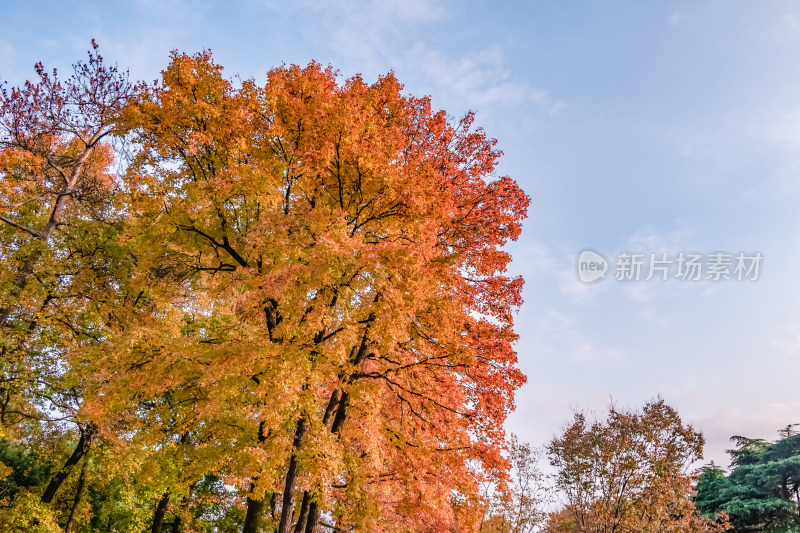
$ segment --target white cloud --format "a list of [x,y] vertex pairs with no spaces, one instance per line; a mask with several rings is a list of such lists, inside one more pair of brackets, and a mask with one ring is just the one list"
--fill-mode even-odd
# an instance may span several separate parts
[[679,220],[675,223],[680,227],[671,231],[661,231],[650,225],[644,226],[634,234],[627,239],[628,251],[634,251],[648,253],[659,253],[666,252],[672,255],[679,253],[681,251],[686,251],[687,241],[694,231],[686,220]]
[[[301,0],[293,3],[288,7],[297,11],[310,11],[337,16],[338,22],[353,27],[367,20],[377,25],[388,26],[398,21],[427,23],[440,19],[446,15],[446,11],[440,0],[373,0],[366,2],[358,0]],[[286,10],[286,3],[275,0],[268,0],[263,4],[275,10]]]
[[655,299],[657,291],[657,284],[653,282],[639,281],[633,281],[628,283],[625,283],[623,291],[630,300],[639,303],[650,303]]
[[795,15],[791,13],[784,14],[783,20],[788,27],[793,31],[800,31],[800,23]]
[[800,35],[800,20],[796,14],[792,13],[785,13],[771,29],[770,34],[779,42],[790,42],[796,40]]
[[556,100],[550,109],[550,114],[553,115],[557,115],[562,111],[567,108],[567,104],[560,100]]
[[[446,11],[440,1],[432,0],[373,0],[371,6],[377,16],[386,18],[386,20],[399,18],[406,21],[429,23],[441,19],[446,15]],[[357,7],[359,3],[355,3]]]
[[405,63],[417,66],[438,87],[440,91],[478,108],[499,105],[508,107],[532,104],[542,112],[552,115],[557,115],[566,108],[566,104],[550,95],[548,91],[527,83],[514,81],[510,71],[506,66],[501,48],[497,45],[491,46],[475,53],[455,58],[446,56],[442,51],[430,48],[422,43],[418,43],[404,53]]
[[404,83],[414,83],[414,93],[431,94],[437,102],[447,102],[447,109],[472,109],[484,112],[488,107],[502,106],[507,108],[531,105],[540,113],[554,116],[563,112],[567,105],[544,89],[515,79],[511,67],[507,66],[501,46],[494,44],[475,50],[451,52],[430,43],[430,26],[449,17],[443,2],[424,0],[373,0],[368,2],[349,0],[302,0],[287,9],[283,3],[268,0],[261,3],[278,15],[293,21],[298,14],[314,13],[313,23],[300,27],[301,34],[307,41],[331,48],[340,59],[338,66],[345,73],[358,72],[370,77],[393,69]]
[[526,337],[536,347],[539,357],[565,359],[571,362],[580,364],[620,362],[625,358],[624,353],[617,349],[603,346],[597,342],[585,336],[574,318],[555,310],[548,310],[545,315],[534,322],[533,332]]
[[788,329],[791,337],[791,338],[787,340],[785,339],[773,341],[771,344],[787,354],[792,355],[800,353],[800,326],[794,326]]
[[[689,243],[695,231],[687,220],[676,220],[677,229],[666,231],[659,230],[651,225],[644,226],[626,240],[625,248],[618,253],[644,253],[638,279],[621,282],[624,294],[630,300],[639,304],[645,304],[650,307],[639,310],[639,317],[662,324],[666,323],[659,309],[659,303],[666,298],[675,296],[678,284],[683,288],[699,285],[696,283],[682,282],[672,279],[675,274],[674,259],[682,252],[691,252],[696,251]],[[653,279],[648,280],[650,273],[651,254],[655,254],[655,260],[663,260],[663,253],[667,254],[666,260],[674,263],[666,265],[669,269],[666,280],[662,279],[663,273],[655,268],[653,270]],[[609,276],[613,279],[617,271],[616,255],[609,257],[610,263]]]
[[557,270],[558,262],[548,247],[542,243],[531,240],[527,240],[513,245],[513,249],[509,250],[513,258],[513,266],[514,270],[520,270],[525,277],[551,274]]
[[[401,56],[400,51],[407,47],[408,35],[420,30],[426,26],[445,17],[447,13],[442,2],[427,0],[372,0],[367,2],[352,0],[301,0],[288,4],[274,0],[267,0],[259,3],[290,23],[297,24],[300,37],[307,42],[329,47],[341,58],[340,69],[356,68],[355,72],[371,75],[387,71],[386,65],[394,66],[392,59]],[[302,21],[299,18],[311,14]]]
[[606,279],[596,281],[595,283],[588,284],[581,281],[577,275],[575,262],[577,259],[577,253],[570,257],[569,265],[565,265],[556,272],[558,286],[562,294],[566,296],[573,303],[584,305],[594,305],[596,304],[600,294],[608,290],[613,280],[613,272],[610,268],[606,275]]
[[788,145],[795,150],[800,144],[800,112],[796,111],[788,112],[784,111],[771,119],[764,127],[766,131],[766,139],[772,143]]
[[205,12],[207,8],[203,3],[193,0],[134,0],[133,5],[141,12],[151,15],[156,14],[161,20],[165,17],[176,20],[199,19]]

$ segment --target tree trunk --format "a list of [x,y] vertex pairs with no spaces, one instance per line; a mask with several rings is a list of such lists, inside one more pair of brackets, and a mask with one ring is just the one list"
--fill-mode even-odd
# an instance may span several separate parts
[[346,392],[342,392],[340,401],[333,422],[331,429],[331,432],[338,435],[346,418],[346,411],[349,401],[349,394]]
[[170,492],[165,492],[157,505],[154,515],[153,522],[151,530],[152,533],[162,533],[163,521],[167,511],[170,497]]
[[86,472],[88,463],[87,459],[83,464],[77,485],[75,498],[67,521],[64,529],[66,533],[70,533],[75,520],[76,513],[82,497],[85,485]]
[[321,511],[316,502],[311,502],[309,510],[309,514],[304,533],[316,533],[318,528],[318,524],[320,519]]
[[[246,515],[243,529],[243,533],[260,533],[262,515],[264,506],[264,499],[255,499],[248,496],[246,506]],[[251,492],[253,489],[255,484],[251,484]]]
[[74,451],[64,465],[56,474],[52,479],[46,488],[41,498],[41,502],[45,504],[50,504],[59,488],[66,479],[73,468],[89,450],[95,429],[94,424],[88,423],[85,429],[80,427],[81,433],[81,437]]
[[[293,500],[298,471],[298,466],[296,453],[293,453],[291,457],[287,472],[285,485],[283,493],[283,504],[281,514],[281,519],[277,533],[290,533],[293,511]],[[302,439],[306,430],[306,421],[304,416],[301,416],[298,421],[293,444],[293,450],[299,450],[302,443]]]
[[340,391],[337,387],[333,392],[330,399],[323,416],[323,423],[326,427],[329,425],[331,416],[335,413],[335,410],[339,402],[340,398]]
[[300,511],[297,522],[294,529],[294,533],[304,533],[306,526],[309,514],[310,495],[308,491],[304,491]]
[[[332,414],[335,412],[330,430],[333,434],[338,434],[346,418],[346,411],[349,400],[349,396],[347,392],[342,392],[335,395],[338,401],[334,403],[333,396],[329,405],[330,412],[326,411],[324,419],[326,425]],[[306,525],[305,533],[315,533],[318,527],[319,521],[321,514],[320,510],[315,502],[311,502]]]
[[[259,533],[261,525],[261,521],[263,513],[264,503],[264,497],[258,499],[248,496],[246,503],[246,515],[243,527],[243,533]],[[267,437],[264,431],[265,425],[263,421],[259,423],[258,436],[258,442],[263,443]],[[255,482],[251,483],[250,492],[254,491]]]
[[[179,533],[182,523],[182,513],[184,513],[188,507],[190,500],[188,496],[184,496],[181,501],[180,509],[181,513],[176,515],[172,523],[171,529],[171,533]],[[195,485],[194,483],[190,489],[190,495]]]

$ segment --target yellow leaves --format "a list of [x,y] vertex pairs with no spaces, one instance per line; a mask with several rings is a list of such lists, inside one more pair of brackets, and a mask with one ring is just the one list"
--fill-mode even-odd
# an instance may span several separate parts
[[13,472],[13,468],[0,462],[0,480],[4,479]]
[[58,523],[56,514],[46,505],[41,503],[37,494],[24,491],[9,505],[0,506],[0,530],[10,533],[64,533]]

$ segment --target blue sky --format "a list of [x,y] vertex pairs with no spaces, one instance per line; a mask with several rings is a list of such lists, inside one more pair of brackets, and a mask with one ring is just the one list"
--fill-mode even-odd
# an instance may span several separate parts
[[[129,69],[135,78],[154,80],[167,63],[169,51],[211,49],[228,74],[263,80],[268,68],[284,63],[329,62],[345,76],[362,73],[369,81],[392,69],[410,94],[430,94],[434,104],[456,117],[473,108],[479,122],[505,151],[500,170],[520,182],[533,201],[522,238],[512,246],[514,272],[526,276],[525,303],[518,315],[520,363],[530,380],[519,394],[508,428],[536,445],[546,443],[570,417],[573,409],[603,409],[612,397],[619,406],[637,407],[659,394],[707,435],[706,458],[727,465],[728,436],[736,434],[774,439],[778,428],[800,420],[797,379],[800,374],[800,215],[800,6],[790,1],[751,2],[739,1],[588,2],[536,0],[514,2],[382,1],[234,1],[227,5],[196,0],[136,0],[128,2],[26,2],[5,6],[0,24],[0,78],[16,84],[31,76],[36,60],[66,72],[96,38],[105,57]],[[609,278],[588,286],[576,279],[575,260],[584,248],[596,249],[611,260],[619,252],[760,252],[764,257],[758,281],[622,282]]]

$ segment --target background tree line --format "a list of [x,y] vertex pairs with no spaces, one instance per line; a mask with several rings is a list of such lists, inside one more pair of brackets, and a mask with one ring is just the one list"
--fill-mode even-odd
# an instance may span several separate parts
[[729,451],[732,463],[728,472],[712,463],[699,469],[694,466],[702,456],[703,436],[690,426],[683,423],[677,413],[660,398],[647,403],[641,410],[624,410],[612,405],[604,420],[579,412],[563,431],[540,450],[512,437],[509,455],[512,465],[512,482],[507,493],[487,489],[489,505],[480,530],[484,533],[514,533],[539,532],[549,533],[670,532],[790,533],[800,531],[800,436],[792,424],[779,432],[779,439],[773,442],[737,436],[731,438],[737,446]]

